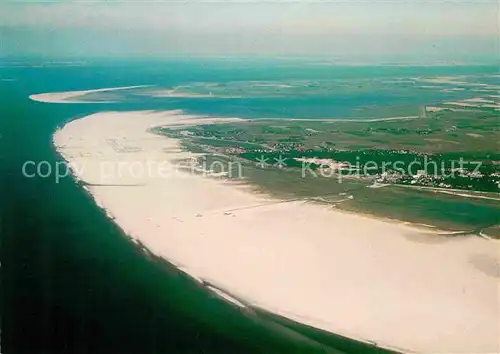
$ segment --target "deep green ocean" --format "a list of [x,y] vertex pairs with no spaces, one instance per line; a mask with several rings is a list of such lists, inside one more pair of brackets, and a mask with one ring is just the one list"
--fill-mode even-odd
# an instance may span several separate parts
[[301,326],[256,309],[241,310],[217,297],[164,261],[157,259],[130,242],[69,176],[56,183],[53,178],[23,177],[22,166],[27,161],[46,161],[53,166],[60,159],[52,147],[52,133],[67,120],[103,110],[180,109],[196,114],[260,118],[264,117],[349,117],[356,118],[356,108],[397,106],[402,111],[417,114],[420,105],[444,99],[460,97],[460,92],[442,92],[437,99],[434,91],[407,87],[397,92],[365,90],[320,96],[267,98],[263,97],[219,98],[144,98],[109,104],[51,104],[32,101],[27,96],[38,93],[136,85],[156,85],[170,87],[198,82],[212,82],[306,80],[337,80],[359,86],[359,81],[388,80],[420,76],[479,75],[497,73],[496,67],[340,67],[288,61],[197,60],[135,61],[96,61],[77,66],[49,63],[35,60],[7,61],[0,66],[0,209],[2,312],[1,337],[2,353],[257,353],[363,353],[380,352],[377,348]]

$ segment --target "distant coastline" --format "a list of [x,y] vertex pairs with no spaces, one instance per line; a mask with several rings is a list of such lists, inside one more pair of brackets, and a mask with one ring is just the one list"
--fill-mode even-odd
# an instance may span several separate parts
[[56,92],[45,93],[37,94],[33,94],[28,97],[34,101],[46,103],[65,103],[69,104],[74,103],[114,103],[114,101],[98,101],[96,102],[80,100],[71,100],[74,98],[82,96],[86,94],[99,92],[103,92],[124,90],[143,87],[147,87],[149,85],[137,85],[133,86],[115,87],[109,88],[105,88],[86,90],[78,91]]

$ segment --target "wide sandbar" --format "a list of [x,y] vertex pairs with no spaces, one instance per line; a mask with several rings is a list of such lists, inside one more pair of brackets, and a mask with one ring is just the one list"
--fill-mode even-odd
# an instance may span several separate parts
[[[226,290],[243,301],[309,325],[355,338],[373,341],[384,346],[425,353],[490,353],[499,351],[499,304],[498,243],[476,237],[446,238],[404,225],[336,211],[323,206],[296,202],[279,202],[224,181],[167,169],[180,157],[189,157],[190,153],[180,151],[178,141],[149,133],[148,128],[163,125],[193,124],[200,121],[177,112],[107,112],[92,115],[69,123],[54,134],[54,142],[59,152],[72,166],[97,201],[132,238],[138,239],[154,253],[163,257],[197,278]],[[139,170],[155,164],[165,167],[161,173],[156,167],[141,174]]]

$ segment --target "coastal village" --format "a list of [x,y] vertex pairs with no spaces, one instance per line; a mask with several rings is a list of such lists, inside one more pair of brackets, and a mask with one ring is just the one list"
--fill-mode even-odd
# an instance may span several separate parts
[[[287,136],[286,141],[266,140],[260,136],[252,135],[248,138],[242,138],[245,131],[236,129],[220,129],[214,130],[214,126],[207,125],[179,130],[172,129],[167,132],[170,136],[186,138],[207,153],[231,156],[244,159],[262,168],[297,169],[306,168],[318,171],[320,176],[331,177],[342,173],[342,178],[366,180],[376,188],[390,184],[487,192],[500,192],[500,161],[485,158],[479,161],[467,161],[457,158],[454,154],[438,153],[428,153],[413,149],[382,149],[378,148],[362,149],[338,149],[333,142],[322,141],[313,146],[306,140],[317,132],[312,129],[305,128],[302,135]],[[407,128],[378,128],[384,132],[397,133],[407,133]],[[425,135],[432,133],[432,129],[419,129],[414,134]],[[368,131],[378,130],[369,126]]]

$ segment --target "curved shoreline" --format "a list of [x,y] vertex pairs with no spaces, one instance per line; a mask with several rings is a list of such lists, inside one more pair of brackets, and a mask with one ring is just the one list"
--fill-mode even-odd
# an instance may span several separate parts
[[[147,254],[153,255],[167,262],[181,273],[198,283],[208,291],[230,304],[245,310],[257,309],[281,317],[286,320],[298,323],[321,331],[326,331],[322,327],[311,324],[310,321],[291,316],[285,313],[273,313],[268,309],[251,303],[233,295],[210,282],[200,278],[191,272],[189,268],[162,256],[156,253],[142,243],[140,237],[135,237],[123,229],[121,225],[117,222],[116,218],[108,208],[97,199],[89,186],[85,185],[85,181],[76,173],[71,166],[71,161],[65,158],[63,154],[57,148],[55,137],[56,133],[64,128],[64,126],[78,120],[85,119],[87,116],[70,119],[63,123],[56,131],[53,136],[53,145],[57,154],[63,158],[69,165],[70,172],[71,176],[80,186],[88,196],[105,215],[112,222],[117,226],[130,241]],[[357,342],[361,345],[366,345],[370,347],[386,350],[391,353],[414,353],[412,351],[399,348],[374,342],[370,340],[358,337],[354,334],[348,334],[344,332],[336,331],[338,332],[326,332],[346,340]],[[206,120],[210,120],[213,124],[219,119],[202,118],[199,120],[193,119],[184,123],[190,125],[197,121],[197,124],[201,123]],[[171,111],[175,115],[183,113],[179,110]],[[279,200],[273,199],[269,204],[279,203]],[[221,118],[222,122],[229,119]],[[338,211],[341,213],[347,213],[349,212]],[[144,112],[150,113],[148,110]],[[59,103],[54,101],[53,103]]]
[[115,101],[88,101],[68,100],[72,98],[81,96],[89,93],[102,92],[114,91],[132,89],[134,88],[147,87],[151,85],[135,85],[133,86],[128,86],[96,89],[76,91],[58,92],[53,92],[37,94],[33,94],[29,96],[31,100],[44,103],[64,103],[69,104],[110,103],[115,103]]
[[[227,289],[246,302],[303,323],[335,333],[351,333],[347,337],[373,342],[390,349],[405,348],[423,352],[435,351],[495,351],[494,300],[496,280],[487,277],[464,261],[475,251],[493,256],[491,246],[476,238],[450,241],[447,245],[420,245],[398,236],[402,234],[422,234],[421,230],[354,215],[345,215],[313,205],[290,203],[237,212],[236,218],[223,213],[232,206],[261,202],[266,199],[210,179],[180,174],[164,180],[146,178],[146,186],[134,188],[116,187],[114,193],[104,186],[87,186],[88,190],[96,202],[111,214],[126,234],[138,240],[154,253],[173,263],[183,264],[182,270],[221,289]],[[95,163],[105,157],[107,161],[124,162],[143,161],[149,159],[171,161],[180,156],[190,156],[184,152],[166,154],[163,149],[166,145],[172,150],[178,149],[178,143],[164,137],[153,136],[145,130],[154,126],[170,124],[194,123],[197,119],[167,112],[155,113],[147,112],[109,113],[91,115],[69,123],[53,135],[58,153],[71,163],[86,162],[92,166],[79,178],[90,184],[97,176]],[[451,300],[459,303],[447,315],[455,320],[435,315],[440,306],[422,303],[435,289],[442,298],[437,303],[446,307]],[[110,138],[125,140],[125,144],[140,147],[141,151],[127,154],[113,150],[106,141]],[[476,327],[470,328],[455,311],[468,309],[464,303],[474,303]],[[449,293],[450,289],[441,285],[443,281],[453,288],[465,281],[469,295],[458,301],[459,294]],[[434,308],[428,315],[403,313],[403,309],[413,312],[417,306]],[[464,335],[448,333],[448,327],[462,322]],[[440,332],[448,335],[447,340],[432,343],[430,336]],[[324,229],[340,227],[342,235],[327,233]],[[131,176],[122,176],[112,182],[131,182]],[[72,140],[84,146],[79,149],[69,148]],[[143,208],[128,208],[127,204],[141,204]],[[381,330],[378,325],[389,320],[395,323],[383,325]],[[426,277],[435,278],[440,278],[426,284]],[[406,318],[413,318],[412,324],[404,323]],[[411,274],[417,279],[407,279]],[[421,336],[415,341],[416,332]]]

